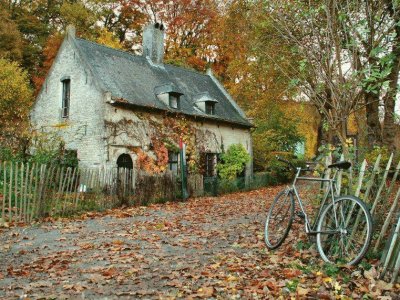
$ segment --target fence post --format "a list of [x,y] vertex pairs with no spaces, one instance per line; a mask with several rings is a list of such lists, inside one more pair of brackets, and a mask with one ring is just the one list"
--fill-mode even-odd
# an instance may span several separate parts
[[26,165],[25,177],[24,188],[21,192],[23,193],[23,221],[26,222],[27,220],[27,200],[28,184],[29,180],[28,182],[29,177],[30,165],[28,162]]
[[6,162],[4,162],[2,163],[3,167],[3,191],[2,208],[2,215],[3,225],[5,222],[5,213],[6,199],[7,189],[6,191],[7,179],[6,175],[7,173],[7,166]]
[[384,174],[382,178],[382,180],[375,198],[373,202],[373,203],[372,207],[370,211],[371,215],[373,215],[376,207],[380,198],[382,192],[384,187],[385,187],[386,181],[392,162],[394,154],[392,153],[390,156],[390,157],[386,166]]
[[397,236],[399,235],[400,227],[400,218],[399,216],[397,223],[396,228],[392,237],[386,258],[383,267],[382,274],[383,276],[386,272],[388,268],[390,260],[392,259],[392,254],[396,246],[397,240]]
[[367,163],[365,159],[364,160],[361,166],[356,189],[354,196],[359,197],[361,191],[363,180],[365,173],[365,171]]
[[27,222],[31,223],[32,209],[33,211],[32,203],[33,194],[32,196],[33,183],[33,180],[35,167],[35,163],[33,163],[31,168],[27,194],[28,194],[27,199]]
[[396,195],[388,214],[385,221],[374,247],[374,252],[377,252],[378,249],[382,239],[386,232],[390,224],[390,222],[397,206],[400,196],[400,188],[399,188]]
[[13,221],[12,220],[12,191],[13,173],[13,164],[14,163],[10,162],[10,171],[9,188],[9,222]]

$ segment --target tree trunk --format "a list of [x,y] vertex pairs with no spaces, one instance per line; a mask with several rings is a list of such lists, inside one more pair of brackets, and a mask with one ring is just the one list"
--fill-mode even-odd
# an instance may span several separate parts
[[388,78],[390,82],[388,91],[384,99],[385,111],[383,137],[384,144],[391,150],[394,151],[396,146],[394,144],[396,132],[395,117],[395,104],[397,92],[397,86],[399,77],[400,65],[400,28],[399,21],[400,23],[400,18],[396,13],[395,21],[397,25],[395,26],[396,36],[393,47],[392,53],[394,56],[393,66],[390,74]]
[[366,114],[367,126],[367,137],[368,145],[372,146],[377,145],[382,145],[382,133],[381,126],[379,118],[379,95],[374,94],[366,92],[365,95]]

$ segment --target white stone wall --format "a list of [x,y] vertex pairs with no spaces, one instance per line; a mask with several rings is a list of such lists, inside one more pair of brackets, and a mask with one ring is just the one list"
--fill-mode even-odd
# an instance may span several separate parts
[[[221,153],[222,149],[221,148],[222,143],[225,151],[233,144],[242,144],[247,151],[251,156],[253,158],[252,140],[251,139],[250,129],[245,129],[224,124],[218,124],[207,122],[199,123],[196,124],[199,129],[206,130],[213,133],[213,135],[207,135],[214,138],[207,143],[207,151],[217,153]],[[246,175],[248,176],[252,174],[252,158],[251,161],[247,164],[246,169]],[[214,142],[215,139],[218,142]]]
[[[126,130],[118,130],[118,136],[114,137],[109,137],[108,155],[109,159],[108,164],[111,165],[115,164],[118,156],[124,153],[131,155],[135,167],[136,154],[129,148],[134,147],[139,147],[146,151],[148,150],[152,135],[156,133],[150,124],[149,120],[142,117],[138,117],[134,110],[113,107],[107,104],[105,116],[107,121],[118,123],[122,118],[126,121],[132,121],[131,128],[128,133],[123,132]],[[230,145],[241,143],[252,157],[252,144],[250,130],[236,127],[234,125],[220,124],[210,121],[194,121],[192,123],[197,130],[202,133],[204,142],[201,146],[204,152],[213,153],[221,153],[223,147],[226,151]],[[146,114],[152,119],[153,123],[159,123],[162,127],[162,122],[163,114],[155,112],[151,114]],[[252,173],[252,161],[247,164],[246,174],[249,175]],[[140,138],[135,137],[140,136]]]
[[[97,87],[90,73],[82,61],[79,55],[71,44],[71,40],[65,39],[62,45],[56,59],[38,96],[31,113],[31,120],[34,127],[39,130],[46,132],[53,131],[60,135],[66,143],[66,149],[78,150],[78,157],[81,166],[90,167],[100,166],[105,161],[105,145],[103,137],[104,129],[104,114],[103,95]],[[61,79],[67,75],[71,81],[69,118],[65,119],[61,118],[62,96],[62,84]]]

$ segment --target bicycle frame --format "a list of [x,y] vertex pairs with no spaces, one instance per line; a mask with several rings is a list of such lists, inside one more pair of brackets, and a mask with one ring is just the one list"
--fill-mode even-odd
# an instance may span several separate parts
[[[316,226],[325,204],[330,194],[334,204],[335,202],[335,184],[334,186],[335,181],[334,179],[316,178],[300,176],[301,171],[306,171],[300,168],[297,168],[296,174],[292,184],[287,187],[287,192],[290,193],[296,197],[298,203],[301,210],[304,215],[305,219],[305,230],[307,234],[314,235],[320,233],[324,234],[328,234],[337,233],[339,230],[321,231],[315,231]],[[298,180],[321,182],[321,184],[328,183],[328,188],[324,196],[322,201],[317,215],[312,226],[311,227],[310,221],[306,212],[304,208],[303,203],[299,194],[296,187],[296,184]],[[338,225],[336,214],[336,210],[335,205],[333,205],[336,225]],[[332,177],[335,178],[337,171],[337,169]]]

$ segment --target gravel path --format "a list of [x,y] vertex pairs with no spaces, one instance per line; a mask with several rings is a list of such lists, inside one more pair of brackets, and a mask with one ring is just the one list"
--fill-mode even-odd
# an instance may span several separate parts
[[206,297],[216,295],[241,294],[234,291],[228,291],[226,285],[219,283],[229,277],[227,266],[221,266],[226,256],[239,258],[254,255],[254,249],[249,249],[247,245],[259,246],[262,235],[263,209],[265,202],[260,199],[262,191],[251,194],[240,194],[218,198],[193,199],[186,203],[172,203],[154,206],[110,211],[107,215],[87,214],[79,220],[68,220],[45,223],[31,227],[7,229],[0,234],[1,250],[0,269],[0,298],[14,299],[20,297],[54,299],[84,298],[95,299],[133,298],[137,297],[161,299],[188,297]]

